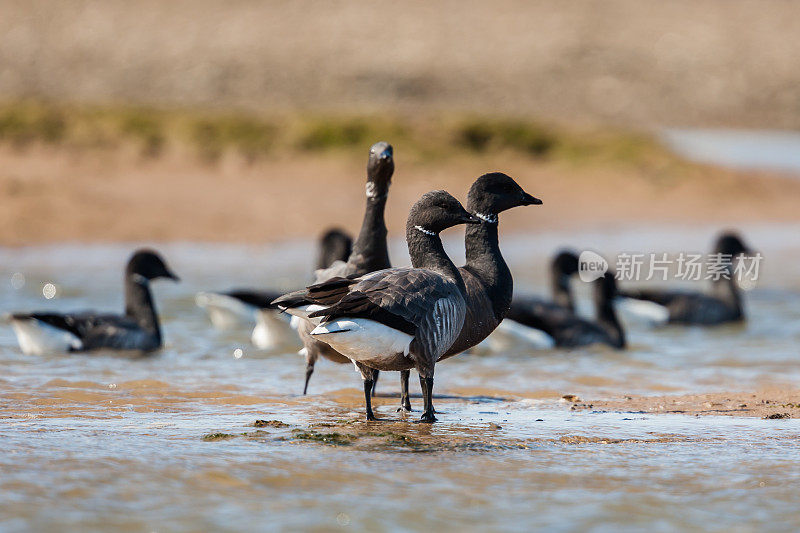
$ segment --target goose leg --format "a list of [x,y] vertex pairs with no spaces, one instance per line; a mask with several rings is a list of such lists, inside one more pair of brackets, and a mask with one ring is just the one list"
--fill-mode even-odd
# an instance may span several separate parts
[[375,395],[376,387],[380,373],[378,370],[374,370],[373,375],[373,384],[371,394],[373,398]]
[[303,391],[303,395],[306,395],[309,382],[310,379],[314,371],[314,364],[311,364],[307,363],[305,373],[305,382]]
[[366,408],[366,418],[368,421],[372,421],[376,420],[373,412],[371,403],[373,386],[374,384],[374,379],[370,378],[371,379],[364,379],[364,389]]
[[410,402],[409,391],[409,386],[410,370],[403,370],[400,375],[401,379],[401,406],[397,410],[398,412],[403,411],[407,411],[407,412],[412,410]]
[[377,376],[378,372],[377,370],[367,367],[359,363],[355,363],[356,366],[360,373],[361,373],[364,385],[364,390],[366,410],[366,419],[369,421],[377,420],[372,409],[372,397],[374,389],[375,380]]
[[308,385],[311,377],[314,371],[315,364],[318,358],[318,355],[313,347],[310,351],[309,348],[305,347],[298,352],[305,356],[306,365],[305,374],[305,380],[303,392],[303,396],[307,394]]
[[420,421],[422,422],[431,423],[437,420],[434,414],[434,409],[432,403],[433,377],[424,377],[420,373],[420,384],[422,389],[424,401],[424,411]]

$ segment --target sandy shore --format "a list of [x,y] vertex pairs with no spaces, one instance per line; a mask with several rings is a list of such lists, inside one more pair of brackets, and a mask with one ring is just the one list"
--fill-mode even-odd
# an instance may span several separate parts
[[673,396],[630,396],[618,399],[602,400],[581,399],[572,397],[567,399],[573,403],[571,409],[576,410],[607,411],[620,412],[664,414],[665,413],[695,415],[755,417],[773,419],[800,418],[800,389],[765,389],[751,392],[731,392],[696,394]]
[[[2,146],[0,156],[0,244],[14,246],[57,242],[172,241],[177,240],[256,243],[317,235],[325,226],[338,225],[356,232],[363,212],[364,161],[359,158],[333,153],[276,156],[249,163],[230,154],[214,164],[175,152],[156,158],[144,158],[134,150],[73,152],[65,148],[31,146],[24,149]],[[470,183],[485,171],[502,170],[516,178],[528,191],[544,200],[543,206],[527,210],[515,210],[503,216],[503,231],[516,232],[536,229],[613,228],[633,224],[707,223],[740,227],[750,222],[797,222],[800,218],[795,199],[800,197],[800,180],[692,166],[664,173],[631,165],[586,165],[541,161],[511,152],[462,157],[437,162],[407,161],[402,146],[396,146],[396,170],[386,216],[390,234],[402,235],[409,206],[423,193],[435,188],[445,188],[464,201]]]

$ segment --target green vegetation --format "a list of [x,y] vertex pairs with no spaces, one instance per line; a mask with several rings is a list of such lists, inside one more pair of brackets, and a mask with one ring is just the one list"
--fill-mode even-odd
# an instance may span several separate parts
[[212,433],[203,435],[202,440],[211,442],[214,441],[227,440],[235,437],[235,435],[223,433]]
[[358,437],[353,435],[334,432],[328,433],[322,433],[312,430],[307,431],[299,430],[295,430],[291,433],[294,439],[310,441],[331,445],[344,446],[352,444]]
[[252,113],[179,110],[163,110],[152,108],[72,106],[32,102],[0,105],[0,142],[23,148],[31,144],[60,145],[73,150],[90,149],[111,149],[133,145],[143,157],[158,157],[170,150],[187,149],[198,157],[212,163],[227,153],[235,153],[251,162],[278,153],[307,152],[338,152],[362,156],[366,146],[378,140],[387,140],[402,148],[404,155],[413,158],[432,160],[507,151],[519,153],[534,160],[562,161],[572,164],[600,163],[641,165],[660,168],[677,160],[649,135],[609,130],[577,130],[520,118],[436,115],[413,119],[372,115],[317,115],[265,116]]

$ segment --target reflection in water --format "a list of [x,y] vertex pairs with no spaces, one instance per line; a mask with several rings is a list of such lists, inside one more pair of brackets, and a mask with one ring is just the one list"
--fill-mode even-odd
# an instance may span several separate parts
[[[273,248],[166,245],[163,253],[185,281],[182,285],[156,284],[153,291],[164,318],[166,349],[148,358],[112,355],[25,357],[20,355],[10,328],[0,327],[0,530],[166,530],[339,529],[529,529],[530,525],[577,530],[638,529],[657,521],[656,529],[794,529],[800,527],[797,496],[800,425],[797,421],[571,411],[560,397],[568,392],[585,398],[722,390],[746,390],[765,385],[797,384],[800,374],[796,348],[800,335],[800,291],[791,240],[774,237],[795,229],[765,228],[745,234],[766,254],[765,280],[747,296],[748,324],[708,330],[630,326],[631,349],[625,354],[598,348],[567,353],[552,351],[533,352],[517,345],[492,356],[464,355],[436,367],[441,422],[432,427],[413,423],[420,413],[397,414],[397,376],[388,372],[380,382],[376,413],[387,422],[363,423],[359,376],[348,365],[320,365],[310,396],[302,397],[303,358],[291,353],[262,353],[247,344],[248,332],[215,332],[192,301],[195,290],[252,284],[289,288],[303,280],[312,247],[304,242]],[[128,246],[0,250],[0,312],[11,310],[96,308],[114,310],[122,305],[120,272]],[[548,251],[570,241],[553,234],[505,241],[520,290],[543,291]],[[575,237],[572,244],[603,250],[651,250],[653,242],[686,243],[687,249],[705,249],[707,234],[648,233]],[[41,294],[46,282],[60,288],[50,301]]]

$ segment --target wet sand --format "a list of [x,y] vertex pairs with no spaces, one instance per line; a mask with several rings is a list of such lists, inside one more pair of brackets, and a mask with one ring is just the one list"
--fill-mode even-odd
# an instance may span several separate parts
[[800,389],[766,389],[749,392],[723,392],[669,396],[629,396],[618,398],[601,400],[570,398],[573,410],[585,410],[607,412],[662,414],[666,413],[705,416],[758,417],[768,419],[777,419],[800,418]]

